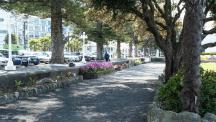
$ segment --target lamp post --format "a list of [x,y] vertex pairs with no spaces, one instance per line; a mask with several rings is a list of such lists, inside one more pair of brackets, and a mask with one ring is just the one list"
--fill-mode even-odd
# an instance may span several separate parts
[[8,63],[7,61],[7,66],[5,66],[5,70],[16,70],[16,66],[14,66],[12,59],[11,43],[11,24],[12,26],[11,22],[11,18],[10,17],[7,24],[8,32],[8,37],[9,43],[8,41],[9,46],[8,50],[9,49],[8,51],[9,55]]
[[80,39],[84,40],[83,41],[82,52],[83,52],[82,57],[82,61],[80,62],[85,63],[86,63],[85,56],[85,39],[89,38],[88,37],[85,33],[84,31],[80,37]]

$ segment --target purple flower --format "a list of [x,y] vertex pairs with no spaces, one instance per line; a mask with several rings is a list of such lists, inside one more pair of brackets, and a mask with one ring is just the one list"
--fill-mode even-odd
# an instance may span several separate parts
[[111,68],[113,68],[112,62],[98,61],[92,61],[94,62],[90,62],[85,66],[80,68],[80,72],[83,73],[93,71],[91,72],[99,70],[103,70]]

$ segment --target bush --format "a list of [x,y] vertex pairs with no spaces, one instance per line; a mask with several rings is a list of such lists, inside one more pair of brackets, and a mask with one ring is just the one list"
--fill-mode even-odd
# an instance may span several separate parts
[[168,82],[160,87],[157,100],[158,100],[159,104],[162,109],[176,111],[174,112],[179,112],[183,109],[181,109],[182,105],[180,97],[180,92],[182,88],[182,74],[179,73],[170,78]]
[[[182,86],[183,77],[182,73],[177,73],[177,74],[170,78],[170,80],[165,84],[160,87],[159,92],[157,98],[157,100],[159,104],[162,109],[169,110],[177,112],[181,112],[182,110],[182,105],[180,97],[180,93],[183,87]],[[215,114],[216,114],[216,72],[212,71],[204,71],[202,68],[201,71],[201,75],[202,83],[200,97],[200,102],[199,111],[202,116],[206,113],[209,112]]]
[[200,105],[199,110],[201,115],[203,115],[208,112],[215,114],[216,114],[216,72],[212,71],[206,71],[202,73],[202,81],[204,82],[202,82],[200,98]]
[[142,63],[141,59],[136,59],[134,63],[135,66],[142,64]]

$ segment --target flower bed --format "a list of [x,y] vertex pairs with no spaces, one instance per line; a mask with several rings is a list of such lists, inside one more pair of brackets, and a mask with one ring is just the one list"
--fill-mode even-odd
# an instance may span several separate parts
[[80,67],[80,71],[79,74],[82,75],[83,75],[83,79],[93,79],[97,78],[102,75],[105,74],[109,73],[115,70],[113,68],[112,62],[108,62],[100,61],[101,62],[97,61],[93,61],[95,62],[91,62],[89,63],[85,66],[81,68]]

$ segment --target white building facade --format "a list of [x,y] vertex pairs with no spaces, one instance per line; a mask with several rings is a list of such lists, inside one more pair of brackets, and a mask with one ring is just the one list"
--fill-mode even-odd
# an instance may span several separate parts
[[[16,15],[9,12],[3,11],[5,10],[0,9],[0,18],[4,19],[3,20],[3,22],[0,22],[0,49],[2,49],[3,48],[5,36],[7,35],[8,25],[9,19],[10,21],[12,34],[14,34],[18,36],[19,40],[17,43],[18,45],[22,45],[24,48],[28,48],[28,40],[32,38],[37,38],[52,34],[51,33],[51,19],[49,18],[42,19],[38,17],[34,16]],[[64,33],[68,33],[72,30],[70,26],[68,26],[63,28],[64,32]]]

